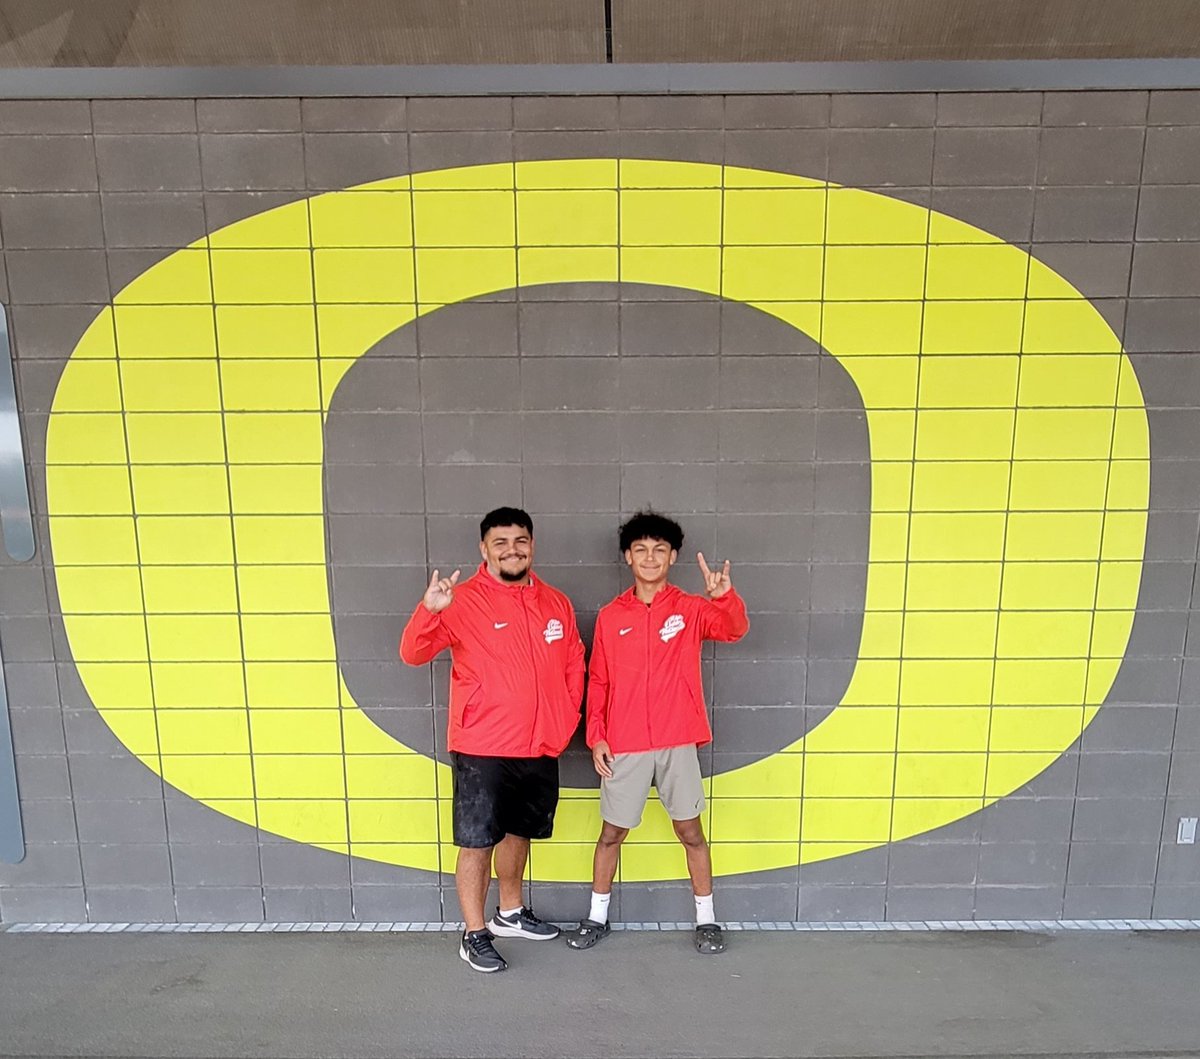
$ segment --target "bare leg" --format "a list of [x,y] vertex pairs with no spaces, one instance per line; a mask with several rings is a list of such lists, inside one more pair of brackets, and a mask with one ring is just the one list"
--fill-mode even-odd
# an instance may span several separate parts
[[689,874],[694,895],[698,897],[704,897],[712,894],[712,876],[711,855],[699,817],[688,820],[673,822],[675,833],[684,846]]
[[593,881],[593,891],[598,894],[607,894],[611,892],[618,864],[620,848],[629,831],[604,821],[594,854]]
[[472,931],[483,930],[485,921],[484,905],[491,876],[493,847],[480,848],[459,848],[456,865],[456,887],[467,930]]
[[569,947],[577,949],[589,949],[609,934],[608,900],[598,901],[599,896],[610,895],[619,860],[620,847],[630,830],[604,821],[595,847],[593,861],[593,896],[585,917],[581,918],[579,926],[575,931],[568,933],[566,940]]
[[528,839],[509,834],[495,847],[495,873],[499,882],[499,892],[500,908],[506,909],[523,907],[522,888],[523,878],[528,857],[530,844]]

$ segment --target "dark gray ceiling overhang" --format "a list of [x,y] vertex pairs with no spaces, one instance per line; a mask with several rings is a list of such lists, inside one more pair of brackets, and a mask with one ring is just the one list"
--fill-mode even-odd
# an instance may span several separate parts
[[645,63],[720,63],[1056,59],[1182,58],[1200,56],[1200,5],[1191,0],[747,0],[0,0],[0,67],[299,66]]

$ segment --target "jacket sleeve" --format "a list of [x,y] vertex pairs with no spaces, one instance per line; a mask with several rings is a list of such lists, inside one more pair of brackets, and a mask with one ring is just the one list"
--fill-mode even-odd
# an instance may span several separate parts
[[568,603],[569,625],[571,641],[565,674],[568,693],[577,712],[584,701],[585,653],[573,609]]
[[601,625],[597,622],[588,675],[586,742],[589,748],[607,739],[607,722],[609,683],[608,663]]
[[741,639],[749,629],[749,623],[745,603],[736,590],[731,588],[729,592],[715,600],[705,598],[702,603],[701,618],[701,638],[725,642],[734,642]]
[[404,629],[399,644],[399,653],[402,660],[409,665],[418,666],[427,663],[452,643],[452,638],[441,613],[433,614],[425,607],[423,602],[419,602]]

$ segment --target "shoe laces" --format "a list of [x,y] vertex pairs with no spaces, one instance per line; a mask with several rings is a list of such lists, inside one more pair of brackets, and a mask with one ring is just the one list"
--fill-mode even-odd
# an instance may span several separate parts
[[531,907],[525,906],[522,909],[517,918],[533,926],[540,926],[544,925],[544,921],[539,918],[533,911]]
[[493,944],[493,935],[486,931],[473,933],[468,931],[465,937],[466,945],[477,955],[498,955]]

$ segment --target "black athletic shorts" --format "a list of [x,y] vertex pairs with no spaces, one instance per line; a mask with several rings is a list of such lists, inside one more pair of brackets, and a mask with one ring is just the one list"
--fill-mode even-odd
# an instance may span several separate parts
[[547,839],[551,837],[559,793],[558,760],[550,757],[529,758],[489,757],[452,752],[453,792],[453,839],[456,847],[483,848],[494,846],[509,834],[529,839]]

